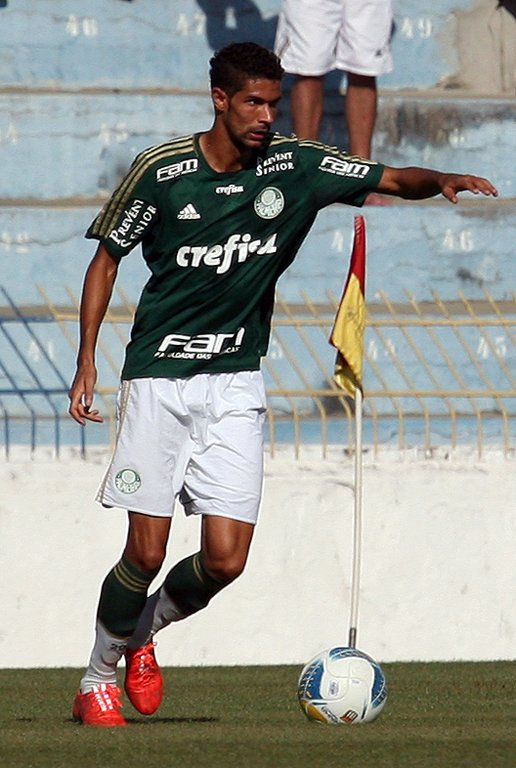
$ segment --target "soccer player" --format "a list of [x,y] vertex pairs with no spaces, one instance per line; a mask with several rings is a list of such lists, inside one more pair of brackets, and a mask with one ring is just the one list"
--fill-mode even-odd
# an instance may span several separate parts
[[[73,718],[87,725],[125,726],[117,680],[117,663],[126,655],[125,691],[133,706],[144,715],[154,713],[162,701],[163,681],[153,650],[157,631],[198,611],[244,571],[259,509],[262,484],[262,427],[266,405],[260,362],[267,349],[277,279],[293,260],[320,209],[336,201],[360,206],[371,190],[412,199],[442,194],[453,203],[463,189],[490,196],[498,193],[487,179],[417,168],[396,169],[347,155],[335,148],[271,133],[281,94],[282,67],[275,54],[253,43],[237,43],[220,50],[210,61],[211,96],[215,114],[210,130],[170,141],[142,152],[86,234],[100,243],[85,275],[80,313],[80,345],[75,376],[70,391],[70,415],[80,424],[103,421],[93,402],[96,379],[95,352],[98,333],[108,305],[121,259],[139,244],[151,273],[140,299],[125,356],[118,402],[118,428],[115,451],[97,496],[102,505],[128,509],[128,532],[123,554],[103,581],[98,607],[94,648],[73,705]],[[156,592],[147,597],[148,588],[162,566],[177,497],[188,514],[202,515],[200,550],[173,566]]]

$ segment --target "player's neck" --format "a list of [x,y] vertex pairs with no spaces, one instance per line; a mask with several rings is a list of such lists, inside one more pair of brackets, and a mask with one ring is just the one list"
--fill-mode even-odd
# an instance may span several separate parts
[[219,173],[230,172],[236,172],[248,166],[252,158],[255,154],[254,150],[240,147],[231,141],[225,132],[219,129],[216,124],[208,131],[199,135],[199,145],[205,160],[213,170]]

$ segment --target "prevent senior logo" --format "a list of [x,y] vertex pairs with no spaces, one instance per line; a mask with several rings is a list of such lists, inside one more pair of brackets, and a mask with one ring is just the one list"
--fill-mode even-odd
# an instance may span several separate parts
[[139,199],[133,199],[123,213],[117,228],[112,230],[109,235],[109,239],[121,247],[128,248],[141,240],[145,232],[154,221],[157,215],[157,208],[151,204]]

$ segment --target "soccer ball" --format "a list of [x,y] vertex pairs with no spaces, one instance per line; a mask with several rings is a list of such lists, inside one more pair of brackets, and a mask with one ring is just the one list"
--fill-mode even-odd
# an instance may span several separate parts
[[301,708],[310,720],[332,724],[359,723],[371,722],[376,719],[384,707],[387,699],[387,687],[385,677],[379,664],[366,654],[354,648],[346,647],[332,647],[313,658],[302,670],[298,684],[298,697]]

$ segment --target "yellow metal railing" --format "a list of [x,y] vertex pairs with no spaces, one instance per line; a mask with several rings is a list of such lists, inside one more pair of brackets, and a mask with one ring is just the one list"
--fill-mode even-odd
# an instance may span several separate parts
[[[374,303],[368,304],[364,349],[364,423],[368,442],[376,452],[386,441],[402,449],[416,445],[431,452],[440,440],[454,448],[466,441],[474,443],[480,455],[489,442],[508,454],[513,452],[516,414],[516,296],[497,301],[486,292],[481,299],[470,300],[462,294],[452,301],[444,300],[434,293],[431,300],[419,301],[407,291],[404,302],[394,302],[382,291]],[[292,442],[297,456],[305,440],[318,441],[324,456],[329,444],[337,440],[353,450],[353,403],[334,383],[332,377],[335,353],[327,342],[339,298],[329,292],[324,302],[316,302],[303,292],[297,302],[287,301],[278,294],[269,352],[263,365],[269,399],[268,414],[269,443],[272,455],[279,442]],[[106,373],[100,376],[98,393],[108,414],[113,416],[114,401],[123,348],[134,313],[134,305],[123,291],[118,290],[113,299],[99,344],[99,365]],[[78,298],[68,289],[71,307],[55,306],[45,291],[40,288],[44,303],[72,347],[76,349]]]
[[[487,441],[486,424],[491,432],[490,439],[508,453],[514,449],[511,431],[516,415],[515,347],[516,297],[496,302],[487,292],[482,299],[473,301],[460,294],[456,301],[444,301],[435,293],[431,301],[419,302],[407,292],[405,303],[393,303],[383,291],[374,304],[369,304],[364,349],[364,415],[371,425],[371,443],[376,450],[382,442],[379,425],[388,421],[395,426],[398,447],[408,448],[412,440],[407,435],[407,423],[419,422],[422,448],[432,451],[436,424],[441,431],[445,422],[450,446],[454,449],[460,441],[459,425],[468,422],[473,426],[475,442],[480,455]],[[352,405],[336,388],[331,379],[333,358],[331,353],[329,364],[326,343],[337,305],[337,297],[328,295],[328,304],[315,304],[305,295],[300,303],[290,305],[279,299],[272,341],[281,352],[266,359],[265,368],[274,379],[274,387],[269,387],[269,398],[288,397],[295,426],[293,433],[295,445],[299,444],[299,422],[307,416],[306,398],[312,398],[312,415],[326,423],[338,413],[347,422],[347,441],[352,448]],[[290,367],[283,376],[279,375],[277,360],[282,354]],[[321,374],[321,385],[315,388],[309,374],[318,369]],[[288,386],[287,380],[294,371],[299,378],[299,387]],[[321,447],[326,451],[327,424],[321,427]],[[294,330],[300,344],[293,344],[292,335],[288,336],[287,330]],[[319,337],[313,331],[314,327],[320,331]],[[301,408],[296,401],[305,403]]]

